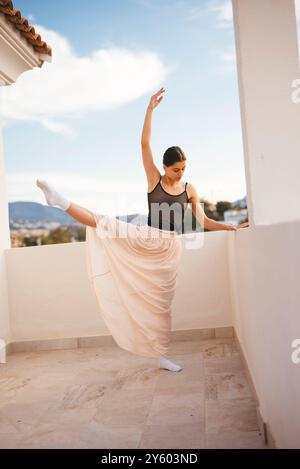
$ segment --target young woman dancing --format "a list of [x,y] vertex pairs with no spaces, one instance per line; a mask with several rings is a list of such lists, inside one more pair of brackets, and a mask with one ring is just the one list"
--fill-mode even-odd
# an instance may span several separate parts
[[185,231],[186,209],[189,203],[193,213],[202,226],[210,230],[236,230],[250,225],[246,223],[235,226],[217,222],[207,217],[201,207],[196,189],[191,183],[181,182],[186,166],[186,157],[181,147],[175,146],[166,149],[163,158],[164,175],[161,174],[154,162],[150,144],[152,112],[162,101],[165,89],[161,88],[151,98],[146,111],[141,141],[142,159],[148,182],[148,224],[143,226],[125,222],[110,216],[93,212],[70,201],[57,192],[48,182],[37,179],[36,184],[43,191],[48,205],[60,207],[76,220],[86,226],[86,255],[88,275],[97,299],[105,323],[119,347],[138,355],[150,357],[158,357],[159,368],[175,371],[183,370],[181,366],[172,362],[167,356],[171,333],[171,306],[176,287],[178,269],[182,251],[182,238]]

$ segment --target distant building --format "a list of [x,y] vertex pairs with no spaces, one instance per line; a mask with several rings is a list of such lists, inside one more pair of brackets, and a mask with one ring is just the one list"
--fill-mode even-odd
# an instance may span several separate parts
[[247,217],[248,212],[247,209],[242,209],[240,210],[228,210],[224,212],[224,222],[232,225],[236,225],[240,223],[246,219]]

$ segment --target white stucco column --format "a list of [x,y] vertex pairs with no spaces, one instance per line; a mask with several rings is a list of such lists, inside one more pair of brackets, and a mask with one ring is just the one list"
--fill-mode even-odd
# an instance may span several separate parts
[[[16,14],[11,5],[7,5],[5,14],[0,11],[0,110],[4,103],[4,90],[2,86],[8,86],[16,82],[19,76],[27,70],[31,70],[36,67],[41,67],[45,61],[51,62],[51,49],[47,46],[38,51],[17,27],[15,21],[12,22],[8,20],[8,16],[12,17]],[[6,187],[3,150],[1,120],[0,123],[0,364],[1,362],[1,348],[3,344],[1,340],[8,344],[11,342],[10,322],[8,298],[8,281],[6,272],[5,257],[5,250],[11,248],[10,236],[8,202],[6,191]]]
[[299,180],[300,168],[300,103],[293,102],[292,95],[295,90],[291,84],[300,77],[297,31],[294,0],[232,0],[233,6],[239,88],[242,124],[249,219],[251,224],[264,225],[300,219],[300,184]]
[[[4,340],[8,344],[10,341],[9,310],[8,305],[8,295],[7,282],[5,258],[4,250],[11,247],[10,237],[9,222],[8,201],[6,191],[6,187],[4,163],[2,133],[1,123],[0,125],[0,339]],[[0,92],[1,94],[1,87]]]

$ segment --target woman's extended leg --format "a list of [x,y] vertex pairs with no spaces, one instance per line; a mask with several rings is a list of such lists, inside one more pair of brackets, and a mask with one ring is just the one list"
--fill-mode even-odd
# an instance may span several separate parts
[[61,195],[46,181],[42,181],[37,179],[36,183],[38,187],[42,190],[45,196],[48,205],[53,206],[57,206],[67,212],[70,216],[86,226],[96,227],[96,223],[95,218],[93,212],[72,202],[65,198]]
[[96,223],[92,212],[87,209],[76,204],[72,202],[71,203],[69,207],[66,211],[69,215],[81,223],[87,226],[96,227]]

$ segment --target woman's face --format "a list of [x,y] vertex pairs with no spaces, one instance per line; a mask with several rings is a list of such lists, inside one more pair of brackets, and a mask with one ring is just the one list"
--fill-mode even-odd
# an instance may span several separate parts
[[177,162],[170,166],[166,166],[164,165],[163,164],[166,175],[171,179],[175,181],[179,181],[182,177],[183,176],[186,165],[186,161],[180,161],[182,162]]

